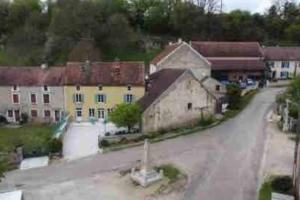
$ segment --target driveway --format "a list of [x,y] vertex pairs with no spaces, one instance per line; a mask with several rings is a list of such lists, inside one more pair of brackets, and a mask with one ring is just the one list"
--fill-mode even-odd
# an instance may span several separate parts
[[[171,162],[184,170],[189,176],[189,181],[186,192],[176,198],[191,200],[252,200],[256,199],[257,191],[259,184],[259,179],[261,162],[266,136],[265,132],[266,114],[280,89],[265,89],[258,94],[249,106],[238,116],[214,128],[187,136],[165,141],[151,145],[151,154],[152,164],[163,162]],[[45,188],[56,185],[56,192],[52,192],[50,197],[43,199],[64,199],[64,193],[81,192],[81,196],[73,199],[82,199],[89,200],[88,195],[98,194],[102,190],[89,190],[84,199],[85,192],[88,187],[94,187],[91,185],[79,184],[81,179],[91,180],[96,176],[117,170],[131,167],[142,157],[142,147],[133,148],[101,155],[99,154],[82,159],[69,162],[64,162],[39,169],[27,170],[26,172],[18,171],[9,172],[1,187],[13,187],[17,186],[25,191],[25,193],[37,196],[44,192],[45,194]],[[64,183],[72,186],[73,190],[65,190],[58,186]]]
[[72,160],[77,159],[96,154],[98,151],[98,137],[104,137],[105,132],[114,132],[119,129],[112,123],[107,123],[105,126],[104,123],[99,121],[95,123],[85,122],[77,123],[75,122],[71,123],[67,131],[64,136],[63,141],[64,144],[63,149],[63,153],[64,159],[68,160]]

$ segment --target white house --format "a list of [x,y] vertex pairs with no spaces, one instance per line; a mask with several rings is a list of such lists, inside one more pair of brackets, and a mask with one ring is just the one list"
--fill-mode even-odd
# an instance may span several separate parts
[[263,50],[266,62],[271,71],[271,78],[274,79],[287,79],[292,78],[300,74],[300,47],[267,47],[263,49]]

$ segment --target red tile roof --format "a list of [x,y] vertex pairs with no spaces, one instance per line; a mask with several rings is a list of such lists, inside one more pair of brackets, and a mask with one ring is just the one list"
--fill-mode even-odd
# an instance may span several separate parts
[[193,41],[192,43],[192,47],[199,52],[202,56],[207,57],[263,57],[262,50],[261,52],[260,44],[257,42],[211,42]]
[[0,67],[0,85],[5,86],[17,85],[24,86],[41,86],[45,85],[54,86],[58,86],[63,84],[63,79],[64,67],[50,67],[46,69],[42,69],[39,67]]
[[256,71],[259,71],[264,70],[265,66],[265,65],[262,59],[209,59],[209,60],[212,64],[212,70],[222,70],[226,71],[237,70]]
[[264,57],[265,55],[266,60],[270,60],[285,61],[300,61],[300,47],[268,47],[263,49]]
[[144,78],[145,74],[144,69],[144,64],[141,62],[102,62],[92,63],[86,68],[84,69],[85,63],[74,62],[72,63],[68,63],[66,68],[65,77],[65,85],[108,85],[112,86],[125,85],[144,86]]
[[176,49],[178,47],[183,43],[173,43],[175,44],[167,45],[164,49],[164,50],[151,61],[151,64],[155,64],[155,65],[157,64],[163,59]]
[[149,80],[150,78],[150,84],[149,84],[147,93],[138,102],[145,111],[156,99],[174,83],[176,79],[177,79],[187,70],[183,69],[163,69],[159,71],[150,75]]

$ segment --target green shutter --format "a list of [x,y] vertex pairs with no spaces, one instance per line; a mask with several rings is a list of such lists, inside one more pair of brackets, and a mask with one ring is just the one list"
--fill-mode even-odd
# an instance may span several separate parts
[[82,94],[82,100],[83,104],[85,101],[85,96],[86,95]]
[[97,102],[98,104],[98,94],[95,94],[94,99],[96,104]]
[[124,95],[123,98],[124,103],[128,102],[126,100],[126,95]]
[[104,103],[106,103],[106,96],[107,95],[103,94]]
[[76,99],[75,94],[72,95],[73,101],[73,103],[75,103],[75,99],[76,101],[75,97]]

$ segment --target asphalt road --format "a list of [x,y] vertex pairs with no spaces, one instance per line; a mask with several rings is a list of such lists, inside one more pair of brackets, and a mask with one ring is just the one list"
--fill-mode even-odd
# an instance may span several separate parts
[[[188,186],[183,198],[189,200],[256,200],[261,162],[266,135],[265,130],[266,116],[267,112],[274,101],[275,96],[279,89],[266,89],[258,94],[247,108],[238,116],[214,128],[187,136],[165,141],[151,145],[151,156],[153,163],[168,162],[173,163],[184,170],[189,176]],[[33,191],[45,186],[68,181],[92,177],[103,173],[128,168],[135,164],[142,156],[142,147],[138,147],[101,155],[91,156],[83,159],[51,165],[47,167],[23,171],[14,171],[7,174],[7,178],[0,184],[0,188],[9,188],[18,187],[24,190]],[[78,186],[79,189],[85,186]]]

